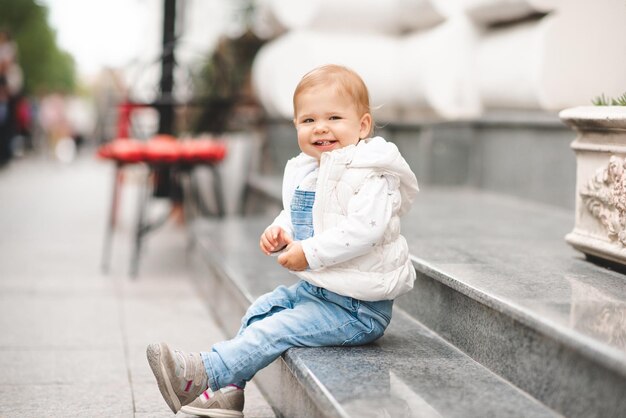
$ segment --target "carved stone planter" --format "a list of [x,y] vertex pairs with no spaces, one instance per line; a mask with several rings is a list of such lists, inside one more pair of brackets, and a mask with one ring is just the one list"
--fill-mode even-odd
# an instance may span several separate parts
[[591,106],[565,109],[559,115],[562,120],[579,134],[570,146],[575,150],[577,162],[576,193],[576,213],[574,230],[566,236],[566,241],[574,247],[587,255],[626,266],[626,107],[616,106]]

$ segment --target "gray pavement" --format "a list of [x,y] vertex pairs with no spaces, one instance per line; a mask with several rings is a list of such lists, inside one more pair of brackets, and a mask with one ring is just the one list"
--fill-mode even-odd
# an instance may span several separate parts
[[[225,339],[194,286],[186,269],[185,228],[171,221],[149,236],[137,281],[127,276],[137,180],[141,172],[128,172],[122,196],[119,226],[116,232],[110,274],[100,273],[100,257],[113,171],[109,163],[96,161],[88,151],[73,163],[66,165],[41,157],[32,156],[15,162],[0,170],[0,417],[172,417],[171,411],[161,398],[145,358],[145,346],[151,342],[166,341],[173,347],[189,351],[208,349],[212,343]],[[252,383],[246,390],[245,416],[249,418],[275,417],[273,412]],[[164,205],[155,207],[155,212],[167,210]]]

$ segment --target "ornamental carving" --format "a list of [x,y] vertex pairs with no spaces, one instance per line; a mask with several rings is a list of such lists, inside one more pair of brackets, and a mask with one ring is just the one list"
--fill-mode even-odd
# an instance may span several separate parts
[[588,210],[606,228],[609,240],[619,242],[622,246],[626,246],[626,159],[615,156],[611,156],[607,167],[598,169],[595,175],[580,192],[582,200]]

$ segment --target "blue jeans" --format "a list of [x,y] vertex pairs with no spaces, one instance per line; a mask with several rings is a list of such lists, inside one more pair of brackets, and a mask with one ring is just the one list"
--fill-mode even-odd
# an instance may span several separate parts
[[372,342],[382,336],[391,319],[393,301],[389,300],[368,302],[342,296],[304,281],[301,281],[289,287],[280,286],[273,291],[258,298],[250,307],[243,318],[241,327],[235,338],[215,344],[209,352],[201,352],[209,380],[209,385],[212,390],[217,390],[229,384],[235,384],[242,387],[260,370],[268,365],[290,347],[349,346],[360,345]]

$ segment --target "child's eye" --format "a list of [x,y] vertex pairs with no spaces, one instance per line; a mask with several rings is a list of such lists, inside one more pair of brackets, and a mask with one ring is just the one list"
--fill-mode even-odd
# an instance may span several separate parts
[[333,120],[339,120],[342,118],[339,116],[333,115],[335,116],[332,116],[328,119]]
[[300,122],[305,123],[312,123],[313,121],[313,119],[311,118],[308,118],[304,119]]

